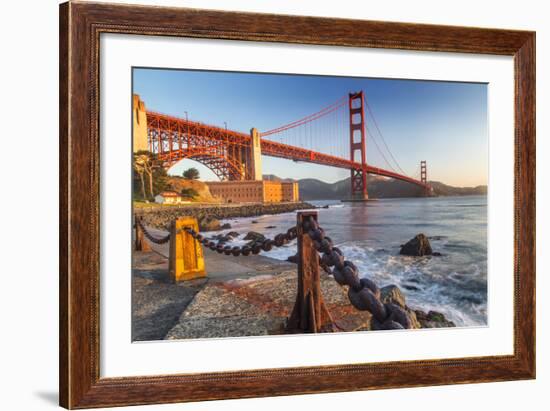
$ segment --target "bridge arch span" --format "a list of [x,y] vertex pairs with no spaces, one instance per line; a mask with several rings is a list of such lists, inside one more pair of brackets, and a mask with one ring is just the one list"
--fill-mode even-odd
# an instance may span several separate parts
[[194,150],[193,152],[189,152],[177,159],[177,161],[171,163],[170,167],[171,167],[186,159],[197,161],[208,168],[221,180],[238,180],[242,179],[242,172],[237,162],[234,161],[223,154],[207,150]]

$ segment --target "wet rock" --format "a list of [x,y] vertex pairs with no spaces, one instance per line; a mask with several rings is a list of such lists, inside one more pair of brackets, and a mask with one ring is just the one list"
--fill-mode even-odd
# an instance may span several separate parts
[[228,233],[227,232],[226,236],[232,238],[237,238],[239,235],[239,233],[234,231],[232,231]]
[[199,229],[204,232],[207,231],[216,231],[221,229],[221,225],[219,220],[215,218],[207,216],[199,220]]
[[269,225],[269,226],[264,227],[267,229],[273,229],[277,227],[273,225]]
[[415,311],[406,305],[406,301],[405,297],[400,288],[395,285],[387,285],[389,286],[382,287],[380,291],[380,297],[381,301],[385,304],[391,303],[396,305],[404,309],[408,313],[411,320],[413,330],[414,329],[418,329],[423,327],[417,318]]
[[414,291],[418,291],[419,289],[419,288],[413,285],[405,284],[407,285],[403,285],[403,288],[407,289],[405,290]]
[[213,240],[218,242],[220,244],[224,244],[227,242],[232,240],[234,238],[228,234],[219,234],[212,237]]
[[421,310],[415,310],[416,316],[422,327],[423,328],[442,328],[455,327],[456,325],[451,321],[447,319],[442,313],[435,311],[431,310],[427,313]]
[[295,254],[293,255],[292,255],[288,257],[287,256],[287,261],[297,264],[298,262],[298,256],[299,255]]
[[428,318],[432,321],[441,322],[445,321],[445,318],[443,314],[435,311],[429,311],[428,314]]
[[443,255],[439,252],[432,252],[432,256],[441,256]]
[[419,256],[432,255],[432,249],[430,243],[428,239],[424,234],[420,233],[410,240],[405,244],[401,246],[400,254],[410,256]]
[[244,240],[249,241],[256,242],[263,241],[265,240],[265,236],[263,234],[253,231],[251,231],[247,233],[247,234],[244,238]]
[[228,223],[223,223],[225,224],[221,225],[220,229],[224,230],[226,229],[230,229],[231,227],[232,226]]
[[401,308],[405,308],[406,304],[405,301],[405,297],[399,288],[395,285],[389,285],[384,287],[380,289],[381,294],[380,298],[383,303],[392,303],[397,305],[401,307]]
[[420,322],[417,318],[415,311],[410,308],[407,306],[405,309],[409,315],[409,316],[411,320],[413,330],[414,329],[418,329],[423,328],[421,323]]

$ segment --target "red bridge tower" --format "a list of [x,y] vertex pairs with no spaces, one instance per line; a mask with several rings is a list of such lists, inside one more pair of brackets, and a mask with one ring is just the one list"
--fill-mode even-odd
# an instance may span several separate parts
[[[350,160],[353,162],[357,161],[361,163],[362,169],[351,169],[351,195],[352,199],[360,200],[364,200],[368,199],[367,184],[366,142],[365,112],[364,109],[364,98],[363,91],[349,94],[350,153]],[[355,156],[359,150],[360,161],[355,159]]]
[[421,182],[424,186],[424,194],[427,198],[433,194],[433,188],[428,184],[427,177],[427,162],[423,159],[420,164],[420,174]]
[[421,178],[421,182],[425,184],[427,184],[427,168],[426,161],[422,159],[420,167],[421,171],[420,170]]

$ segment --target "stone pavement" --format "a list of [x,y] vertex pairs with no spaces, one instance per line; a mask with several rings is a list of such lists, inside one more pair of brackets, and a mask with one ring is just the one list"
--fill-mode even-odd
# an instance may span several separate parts
[[[135,252],[133,258],[133,339],[138,341],[167,339],[229,337],[257,335],[280,334],[284,331],[284,324],[293,307],[296,296],[297,278],[296,265],[264,256],[234,257],[205,250],[206,279],[199,279],[175,284],[170,281],[168,274],[167,246],[154,246],[155,251],[147,253]],[[321,274],[321,286],[327,307],[343,331],[369,328],[370,313],[356,311],[349,304],[345,290],[326,274]]]

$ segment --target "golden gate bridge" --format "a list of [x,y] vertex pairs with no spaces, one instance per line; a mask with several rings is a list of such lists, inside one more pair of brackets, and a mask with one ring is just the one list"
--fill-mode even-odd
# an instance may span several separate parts
[[[363,92],[359,91],[342,97],[335,102],[312,114],[273,129],[261,132],[254,128],[248,134],[216,126],[146,110],[146,147],[168,168],[183,159],[190,159],[200,162],[210,169],[222,180],[252,180],[261,179],[261,155],[342,168],[350,170],[352,198],[360,200],[368,199],[367,175],[371,174],[401,180],[421,187],[426,196],[432,191],[427,181],[427,167],[425,159],[420,162],[420,174],[418,179],[405,173],[391,152]],[[367,163],[367,137],[379,154],[385,164],[384,168]],[[367,113],[370,119],[367,125]]]

